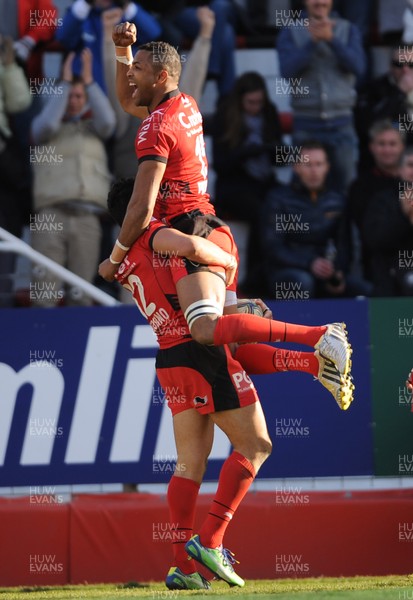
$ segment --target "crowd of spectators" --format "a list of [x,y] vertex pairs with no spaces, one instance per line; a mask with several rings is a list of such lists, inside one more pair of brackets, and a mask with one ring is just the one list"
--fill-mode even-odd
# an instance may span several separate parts
[[[114,233],[104,209],[111,180],[135,176],[134,137],[139,121],[123,113],[116,99],[114,54],[111,33],[114,24],[127,20],[136,24],[139,44],[162,38],[180,49],[184,69],[180,88],[200,101],[206,80],[213,80],[217,91],[215,115],[205,115],[213,145],[209,163],[216,175],[211,195],[218,215],[230,224],[240,250],[240,292],[276,298],[413,295],[413,3],[409,0],[396,0],[390,17],[382,0],[290,0],[288,10],[282,1],[281,22],[272,29],[266,1],[204,0],[150,1],[113,0],[67,0],[63,11],[58,0],[1,0],[0,5],[0,225],[17,236],[29,225],[31,246],[87,280],[95,283],[98,262],[111,246]],[[237,75],[235,56],[237,36],[261,33],[271,34],[277,52],[281,77],[291,107],[292,125],[289,131],[260,68]],[[13,278],[16,262],[14,255],[0,251],[0,306],[15,305]],[[383,75],[372,77],[372,45],[386,45],[390,65]],[[45,51],[61,56],[60,77],[52,81],[43,74]],[[38,267],[31,278],[35,286],[58,290],[63,283]],[[65,305],[91,303],[76,289],[63,294]],[[34,305],[53,306],[60,297],[56,292],[50,296],[35,294]],[[385,20],[397,23],[388,29],[381,25]]]
[[233,233],[236,237],[240,256],[239,285],[253,288],[258,286],[261,277],[260,268],[262,264],[260,257],[261,252],[260,239],[257,235],[260,219],[259,205],[276,183],[274,169],[276,158],[277,145],[281,145],[282,132],[277,107],[270,101],[264,77],[255,72],[246,72],[237,79],[231,92],[214,117],[212,132],[213,146],[213,161],[216,177],[214,196],[216,209],[219,214],[230,226]]
[[[114,132],[116,124],[115,114],[107,97],[93,78],[93,56],[90,48],[83,48],[81,56],[81,76],[76,76],[73,72],[74,52],[69,53],[63,65],[61,85],[61,93],[51,95],[41,111],[32,121],[31,136],[36,151],[32,153],[34,178],[33,193],[34,207],[40,227],[34,229],[32,236],[32,247],[62,265],[66,265],[70,270],[90,283],[94,280],[100,255],[101,231],[99,216],[106,212],[106,200],[110,187],[110,175],[107,163],[107,155],[104,143]],[[48,288],[58,290],[62,282],[37,268],[35,275],[35,287],[39,288],[42,281]],[[76,287],[72,287],[66,298],[66,304],[90,304],[91,300]],[[48,296],[43,294],[35,303],[44,306],[54,306],[57,294]],[[47,149],[53,147],[54,161],[42,160],[49,155]],[[41,226],[50,223],[50,228]]]
[[367,282],[350,273],[351,247],[345,216],[346,204],[345,195],[334,190],[327,183],[330,165],[326,149],[320,142],[309,141],[303,143],[293,168],[295,177],[291,185],[274,187],[268,195],[263,224],[263,246],[266,250],[264,256],[267,266],[267,283],[269,288],[273,287],[276,298],[283,299],[294,298],[307,299],[319,296],[328,297],[351,297],[371,294],[372,286]]

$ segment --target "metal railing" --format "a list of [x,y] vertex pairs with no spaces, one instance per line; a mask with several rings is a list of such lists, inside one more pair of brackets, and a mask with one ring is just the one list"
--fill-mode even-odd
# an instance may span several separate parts
[[29,258],[32,262],[44,267],[52,273],[70,285],[78,287],[87,295],[100,304],[107,306],[111,306],[120,305],[120,302],[108,294],[104,292],[85,280],[34,249],[29,245],[17,237],[0,227],[0,252],[12,252]]

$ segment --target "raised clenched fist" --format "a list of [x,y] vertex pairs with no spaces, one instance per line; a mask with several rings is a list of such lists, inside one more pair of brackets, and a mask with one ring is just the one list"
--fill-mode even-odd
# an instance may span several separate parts
[[128,22],[123,22],[113,27],[112,36],[113,41],[116,46],[123,47],[127,47],[134,44],[137,38],[137,32],[135,24]]

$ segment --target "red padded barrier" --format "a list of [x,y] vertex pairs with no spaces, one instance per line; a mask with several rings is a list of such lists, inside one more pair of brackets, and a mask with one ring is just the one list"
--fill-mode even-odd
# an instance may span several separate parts
[[168,509],[165,496],[147,494],[133,493],[117,495],[79,495],[74,498],[72,504],[71,535],[71,571],[73,583],[94,582],[116,582],[161,580],[165,575],[165,569],[170,563],[172,555],[170,542],[152,542],[152,531],[154,522],[168,523]]
[[[249,501],[241,506],[234,520],[234,527],[228,532],[226,543],[236,551],[237,559],[241,561],[238,571],[247,578],[264,578],[371,575],[406,574],[412,572],[413,556],[413,490],[403,491],[328,493],[300,493],[297,498],[305,503],[292,503],[294,494],[268,493],[250,494]],[[400,524],[405,530],[399,532]]]
[[[226,545],[235,552],[241,564],[236,567],[241,576],[248,578],[266,578],[406,574],[412,572],[413,556],[413,490],[397,491],[301,493],[264,492],[249,493],[235,516],[226,536]],[[70,505],[53,505],[31,506],[28,498],[15,500],[0,500],[1,563],[0,585],[50,585],[63,583],[149,581],[161,581],[172,563],[171,539],[175,534],[168,526],[168,510],[165,495],[138,494],[76,495]],[[47,556],[54,558],[50,564],[63,566],[59,573],[54,567],[39,575],[30,570],[30,555],[41,557],[36,562],[41,565]],[[199,496],[196,528],[206,515],[211,501],[211,495]]]
[[[241,563],[238,567],[239,574],[248,578],[275,578],[290,577],[404,574],[412,572],[413,556],[413,491],[396,491],[345,493],[316,493],[284,494],[272,492],[250,493],[235,516],[226,536],[226,545],[235,552]],[[168,528],[168,513],[165,495],[128,494],[123,496],[77,497],[72,507],[71,548],[72,582],[79,583],[86,580],[92,582],[162,580],[171,564],[171,532]],[[207,513],[212,496],[202,494],[199,498],[197,520],[198,525]],[[406,533],[399,538],[399,525],[403,526]]]
[[35,495],[17,499],[0,499],[0,586],[34,585],[59,585],[67,583],[70,579],[69,548],[69,521],[70,505],[54,503],[59,499],[53,496]]

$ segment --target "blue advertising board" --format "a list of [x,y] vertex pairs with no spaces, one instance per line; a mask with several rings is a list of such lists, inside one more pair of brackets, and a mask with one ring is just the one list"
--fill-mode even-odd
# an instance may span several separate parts
[[[155,374],[154,364],[157,347],[154,335],[135,307],[123,306],[114,308],[4,309],[0,311],[0,322],[3,342],[0,346],[0,486],[47,485],[114,482],[159,483],[168,481],[173,471],[175,455],[171,416]],[[306,373],[285,373],[253,377],[265,411],[270,435],[274,443],[274,451],[258,475],[263,478],[363,475],[373,474],[368,318],[367,301],[334,301],[279,302],[271,304],[276,319],[306,324],[317,324],[340,320],[347,322],[354,349],[354,372],[356,387],[356,401],[347,412],[340,411],[331,395]],[[205,479],[217,479],[221,467],[232,448],[222,432],[217,431]]]

